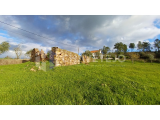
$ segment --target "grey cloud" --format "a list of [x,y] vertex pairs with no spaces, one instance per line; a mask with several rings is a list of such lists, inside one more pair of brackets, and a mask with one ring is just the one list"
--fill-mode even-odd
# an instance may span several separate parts
[[[53,16],[0,16],[0,20],[16,26],[29,31],[39,34],[45,37],[50,38],[48,39],[42,38],[20,30],[4,25],[0,23],[1,27],[6,28],[10,36],[16,38],[13,40],[17,39],[17,43],[28,44],[26,47],[29,47],[29,44],[34,43],[38,44],[44,47],[50,47],[57,46],[61,48],[77,52],[77,46],[84,50],[89,48],[90,49],[99,49],[105,45],[113,48],[114,43],[119,42],[123,42],[128,45],[131,42],[136,42],[140,40],[142,41],[146,39],[152,38],[159,34],[160,30],[153,25],[153,21],[156,19],[160,19],[160,16],[129,16],[123,15],[125,16],[105,15],[95,15],[97,16],[89,15],[57,15]],[[66,43],[65,42],[67,39],[71,42],[67,44],[75,45],[75,47],[71,46],[64,45],[58,42]],[[25,46],[24,47],[26,50]]]

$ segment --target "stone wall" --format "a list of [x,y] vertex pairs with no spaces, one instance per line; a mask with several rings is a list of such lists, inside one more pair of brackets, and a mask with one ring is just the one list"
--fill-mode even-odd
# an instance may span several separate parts
[[34,48],[31,53],[31,62],[41,62],[39,61],[46,62],[44,61],[48,60],[47,54],[45,53],[44,52],[41,48],[41,51],[38,50],[38,48]]
[[24,63],[31,60],[27,59],[0,59],[0,65],[4,65],[15,64],[19,64]]
[[91,62],[92,60],[92,58],[87,56],[82,56],[82,60],[80,60],[80,56],[77,54],[73,52],[58,48],[59,47],[52,47],[51,52],[49,58],[47,56],[42,49],[40,52],[37,48],[35,48],[33,49],[31,55],[31,61],[34,62],[41,62],[39,61],[46,62],[44,61],[49,60],[56,66],[64,66],[73,65],[80,64],[80,62],[85,64]]
[[80,64],[80,56],[78,54],[62,49],[61,49],[57,47],[52,47],[52,51],[54,55],[53,54],[54,58],[53,56],[53,62],[55,65],[56,66],[66,66],[71,65]]

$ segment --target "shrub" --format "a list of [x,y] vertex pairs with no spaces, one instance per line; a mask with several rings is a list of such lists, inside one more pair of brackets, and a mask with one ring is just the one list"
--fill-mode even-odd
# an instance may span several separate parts
[[103,59],[107,58],[107,55],[105,53],[103,56]]
[[160,63],[160,59],[154,59],[153,62]]
[[134,52],[130,53],[127,53],[127,57],[128,56],[131,58],[132,62],[133,63],[135,59],[139,59],[140,57],[141,56],[137,53],[132,53]]
[[147,54],[143,52],[138,53],[140,54],[140,58],[146,59],[147,58]]
[[155,57],[158,58],[160,58],[160,53],[156,52],[158,53],[155,53]]
[[131,59],[131,57],[127,55],[126,58],[127,59]]
[[152,54],[148,54],[147,56],[148,58],[151,62],[151,64],[153,59],[154,61],[154,56]]
[[140,58],[145,59],[149,59],[149,55],[148,57],[149,54],[153,56],[154,58],[156,55],[157,54],[150,52],[140,52],[139,55],[140,53]]
[[[124,56],[119,56],[119,59],[124,59]],[[126,59],[126,56],[125,57]]]
[[110,53],[111,56],[110,57],[114,59],[115,59],[115,56],[119,57],[118,56],[116,53]]

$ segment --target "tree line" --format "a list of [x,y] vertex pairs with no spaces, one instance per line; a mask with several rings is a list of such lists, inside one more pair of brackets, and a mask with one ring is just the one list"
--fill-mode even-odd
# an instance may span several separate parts
[[[0,45],[0,55],[8,51],[9,51],[10,45],[9,43],[5,41],[6,42],[2,42]],[[22,51],[20,43],[18,46],[14,48],[14,51],[16,55],[16,58],[19,59],[22,54]],[[30,50],[26,52],[25,55],[25,56],[30,57],[31,57],[31,51],[33,50]],[[11,58],[7,56],[6,58]]]
[[[151,49],[153,49],[153,47],[156,49],[156,53],[157,51],[159,54],[160,50],[160,40],[158,39],[157,38],[154,42],[154,45],[155,46],[151,47],[151,44],[148,42],[143,42],[139,41],[137,45],[137,46],[137,50],[139,50],[139,52],[147,52],[147,51],[151,52]],[[127,45],[121,42],[119,42],[114,44],[114,49],[116,49],[115,53],[120,54],[126,53],[130,51],[127,49]],[[8,42],[2,42],[0,45],[0,55],[7,51],[8,51],[10,46]],[[14,48],[15,53],[17,57],[18,60],[22,54],[21,46],[19,44],[18,47]],[[105,55],[108,53],[112,53],[110,51],[111,49],[107,46],[102,46],[104,47],[100,50],[102,50],[102,54]],[[129,46],[129,47],[131,50],[132,53],[136,47],[136,45],[134,43],[130,43]],[[83,54],[82,52],[82,55],[92,56],[92,54],[89,50],[87,52],[86,50]],[[28,50],[25,54],[25,56],[31,57],[31,51],[33,50]],[[99,56],[101,54],[98,52],[94,53],[97,55],[95,56]]]
[[[150,42],[143,42],[139,41],[137,45],[137,48],[135,44],[136,43],[130,43],[129,46],[130,50],[131,48],[131,52],[133,52],[136,47],[139,52],[151,52],[151,49],[153,49],[153,46],[152,48]],[[121,43],[123,42],[119,42],[114,44],[115,53],[119,54],[123,54],[124,52],[124,54],[128,52],[129,52],[129,51],[126,44]],[[156,49],[155,51],[159,52],[160,50],[160,40],[158,39],[157,38],[154,42],[154,48]],[[105,55],[111,51],[111,49],[107,46],[102,46],[104,47],[100,50],[102,50],[102,54]],[[91,54],[89,50],[88,50],[83,53],[81,54],[83,55],[87,55],[87,56],[91,55],[92,57],[92,52]],[[97,57],[99,54],[99,52],[96,52]]]

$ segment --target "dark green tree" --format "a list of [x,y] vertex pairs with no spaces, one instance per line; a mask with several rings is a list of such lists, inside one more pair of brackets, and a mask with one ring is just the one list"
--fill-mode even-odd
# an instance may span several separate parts
[[135,47],[135,44],[134,43],[130,43],[129,46],[129,48],[131,48],[132,53]]
[[137,45],[138,50],[141,51],[142,51],[143,47],[142,43],[141,42],[140,40]]
[[126,53],[127,51],[127,45],[122,43],[123,42],[118,42],[120,43],[116,43],[114,46],[114,49],[117,49],[116,51],[118,52],[116,53],[123,53],[121,52]]
[[103,46],[102,52],[105,56],[109,50],[110,52],[110,48],[108,47]]
[[154,42],[154,47],[158,49],[158,53],[160,50],[160,40],[158,39],[157,38]]
[[89,50],[85,51],[83,54],[82,52],[82,57],[84,55],[88,56],[93,57],[91,52]]
[[125,44],[123,44],[123,52],[126,53],[127,51],[127,45]]
[[144,42],[142,43],[143,51],[150,51],[151,47],[150,48],[151,44],[148,42]]
[[2,42],[0,45],[0,54],[4,53],[4,52],[8,51],[10,46],[8,42]]

